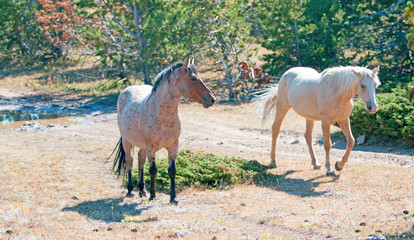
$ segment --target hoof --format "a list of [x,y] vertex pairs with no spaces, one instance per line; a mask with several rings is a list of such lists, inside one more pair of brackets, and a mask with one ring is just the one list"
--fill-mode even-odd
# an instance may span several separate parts
[[271,162],[268,166],[268,168],[277,168],[278,166],[279,165],[275,162]]
[[335,168],[337,171],[341,171],[343,168],[344,167],[340,168],[337,161],[335,164]]
[[156,196],[154,195],[156,194],[151,194],[149,200],[150,201],[154,200]]
[[144,191],[140,191],[139,194],[139,196],[140,198],[148,196],[147,195],[145,189]]
[[179,202],[177,198],[172,198],[174,199],[170,199],[170,204],[173,205],[178,205]]
[[319,163],[318,165],[314,165],[314,170],[318,170],[321,169],[321,165]]
[[329,170],[331,171],[327,171],[326,175],[329,176],[335,176],[335,174],[333,170]]
[[131,198],[135,196],[134,195],[132,192],[128,192],[126,195],[127,198]]

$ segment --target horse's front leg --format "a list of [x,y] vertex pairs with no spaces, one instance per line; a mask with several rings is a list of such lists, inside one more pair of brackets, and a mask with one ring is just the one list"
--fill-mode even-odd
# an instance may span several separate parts
[[344,167],[346,162],[348,161],[350,153],[355,143],[355,140],[353,136],[351,131],[350,122],[349,118],[345,119],[347,120],[342,121],[338,121],[338,123],[340,126],[346,138],[347,142],[347,148],[345,153],[341,161],[337,161],[335,164],[335,168],[337,171],[341,171]]
[[327,172],[326,171],[327,176],[331,176],[334,175],[334,171],[331,169],[330,160],[331,138],[330,140],[330,126],[332,122],[328,120],[325,118],[323,118],[321,124],[322,122],[322,127],[324,142],[324,147],[326,155],[326,162],[325,164]]
[[176,197],[175,181],[176,175],[176,160],[178,152],[178,140],[177,143],[172,148],[168,149],[168,153],[169,163],[168,172],[170,179],[170,203],[175,205],[178,204],[178,200]]
[[306,130],[305,135],[304,133],[305,138],[311,158],[314,169],[320,169],[321,167],[321,166],[316,157],[313,149],[312,142],[312,133],[314,125],[314,121],[312,120],[306,119]]
[[151,181],[150,182],[150,196],[149,200],[151,201],[151,200],[155,199],[156,195],[156,186],[155,181],[158,170],[156,165],[155,158],[155,151],[152,151],[150,147],[147,146],[147,156],[149,163],[149,172]]
[[144,167],[146,159],[146,150],[144,149],[140,149],[138,153],[139,171],[139,181],[138,179],[139,195],[141,197],[146,196],[145,186],[144,177]]

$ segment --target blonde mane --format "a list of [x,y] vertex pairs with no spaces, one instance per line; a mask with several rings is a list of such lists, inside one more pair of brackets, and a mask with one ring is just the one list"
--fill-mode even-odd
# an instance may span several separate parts
[[[380,86],[380,82],[378,79],[377,75],[373,76],[372,71],[364,67],[350,66],[344,67],[337,67],[329,68],[325,70],[321,73],[321,81],[325,83],[325,86],[330,88],[335,89],[339,96],[340,95],[346,93],[351,94],[360,82],[359,80],[360,78],[364,79],[368,77],[375,82],[376,86]],[[360,77],[357,76],[352,70],[359,73]]]

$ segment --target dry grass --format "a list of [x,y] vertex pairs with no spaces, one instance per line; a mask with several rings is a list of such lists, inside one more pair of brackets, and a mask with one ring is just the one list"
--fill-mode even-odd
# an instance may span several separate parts
[[[105,162],[119,138],[114,113],[88,117],[85,121],[67,128],[59,127],[50,128],[40,132],[23,132],[0,128],[0,239],[170,239],[174,238],[193,239],[276,239],[362,239],[371,234],[381,234],[389,236],[413,235],[414,218],[403,211],[414,211],[414,169],[413,154],[406,151],[400,154],[370,147],[351,152],[351,160],[338,177],[328,177],[321,171],[312,170],[309,154],[303,137],[305,121],[290,110],[283,124],[277,152],[281,167],[268,172],[283,176],[280,181],[255,185],[240,185],[228,190],[203,190],[187,189],[179,193],[180,202],[179,206],[169,206],[169,195],[159,194],[157,201],[149,202],[147,198],[124,199],[126,191],[117,178],[111,172],[111,162]],[[261,127],[259,120],[252,113],[252,105],[216,105],[206,110],[197,104],[180,105],[183,128],[179,148],[257,160],[263,164],[269,164],[268,154],[270,149],[270,122]],[[41,78],[42,74],[14,76],[5,77],[0,83],[0,95],[21,96],[32,92],[15,90]],[[331,152],[332,162],[341,158],[344,151],[334,147]],[[323,147],[315,145],[315,151],[323,165]],[[315,124],[314,139],[321,136],[320,124]],[[160,151],[159,156],[165,156],[166,151]],[[332,128],[332,133],[337,132],[338,128]],[[295,140],[299,140],[299,144],[291,144]]]
[[[53,128],[46,131],[29,133],[9,130],[0,130],[0,200],[0,237],[15,239],[37,238],[42,239],[131,239],[166,239],[179,237],[186,239],[293,239],[321,239],[329,237],[347,239],[363,238],[376,233],[396,236],[410,230],[414,223],[414,218],[402,212],[414,210],[414,169],[381,162],[379,156],[400,157],[392,153],[375,155],[365,152],[350,155],[352,159],[338,178],[326,177],[323,171],[312,170],[304,141],[293,146],[289,140],[296,138],[300,139],[304,121],[292,113],[288,115],[280,143],[278,153],[282,166],[269,172],[285,176],[277,182],[258,185],[242,185],[226,191],[188,189],[179,193],[180,206],[170,206],[168,202],[169,196],[162,194],[153,202],[137,197],[130,199],[124,199],[126,191],[110,171],[111,163],[104,163],[119,137],[114,114],[107,115],[108,121],[100,121],[98,117],[87,120],[93,124],[84,123],[64,128]],[[266,164],[270,138],[268,132],[261,133],[256,120],[250,114],[251,106],[217,106],[207,110],[195,104],[180,106],[184,127],[181,139],[181,148],[214,152],[223,155],[237,155],[249,159],[254,159]],[[333,148],[333,158],[337,159],[344,151]],[[317,155],[322,156],[322,148],[316,146]],[[368,163],[364,160],[375,158],[375,163]]]

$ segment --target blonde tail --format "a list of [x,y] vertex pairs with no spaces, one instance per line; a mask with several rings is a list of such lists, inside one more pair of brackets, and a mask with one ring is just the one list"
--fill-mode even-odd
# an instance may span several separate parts
[[263,123],[265,122],[273,108],[276,106],[277,95],[278,89],[278,84],[276,84],[268,88],[262,89],[255,93],[259,95],[252,100],[255,105],[254,111],[261,117]]

